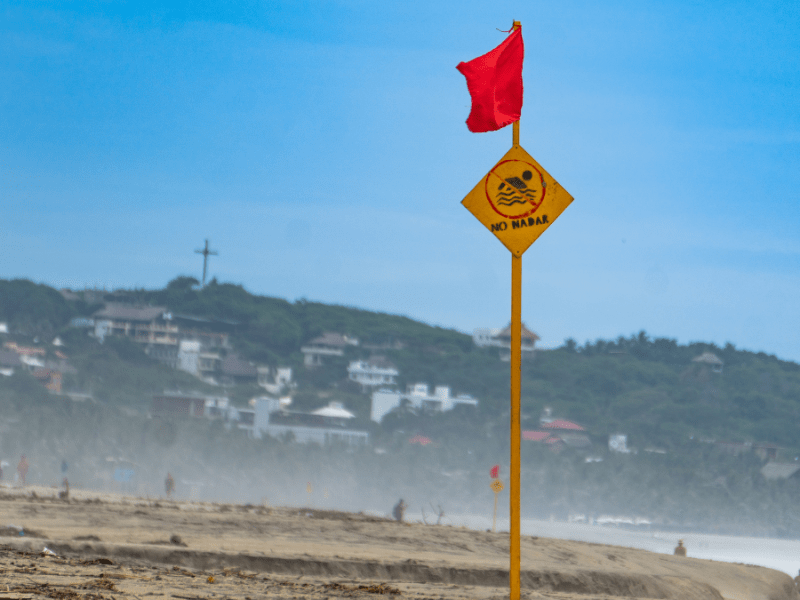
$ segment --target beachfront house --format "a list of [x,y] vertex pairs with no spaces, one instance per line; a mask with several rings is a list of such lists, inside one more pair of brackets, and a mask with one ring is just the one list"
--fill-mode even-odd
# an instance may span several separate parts
[[326,406],[311,412],[289,411],[291,400],[263,396],[251,399],[252,419],[239,421],[238,428],[247,431],[251,437],[259,439],[266,435],[286,441],[292,440],[297,443],[315,443],[321,446],[339,443],[351,446],[363,446],[369,444],[369,433],[354,425],[355,415],[346,409],[341,403],[331,402]]
[[399,391],[387,389],[379,389],[372,394],[371,411],[371,417],[373,421],[379,422],[391,411],[399,407],[406,401],[411,408],[421,413],[430,412],[445,412],[453,409],[457,406],[466,406],[477,407],[479,401],[466,394],[452,396],[449,386],[436,386],[431,394],[428,384],[422,383],[417,383],[408,386],[405,393]]

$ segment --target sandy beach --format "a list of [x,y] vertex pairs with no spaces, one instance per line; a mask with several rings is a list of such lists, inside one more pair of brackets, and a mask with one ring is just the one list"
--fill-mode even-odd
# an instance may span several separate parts
[[[0,567],[2,574],[0,600],[42,597],[71,600],[105,600],[151,596],[186,600],[224,598],[366,598],[383,595],[399,598],[507,598],[508,534],[476,531],[460,527],[400,523],[378,516],[305,508],[294,508],[139,498],[73,489],[68,500],[59,499],[57,488],[31,487],[0,489]],[[591,599],[640,598],[775,600],[800,598],[789,575],[768,568],[679,557],[606,545],[527,536],[522,539],[522,595],[527,598]]]

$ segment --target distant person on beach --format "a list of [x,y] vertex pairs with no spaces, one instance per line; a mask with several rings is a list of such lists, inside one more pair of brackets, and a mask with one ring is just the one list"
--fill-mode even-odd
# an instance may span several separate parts
[[59,492],[58,497],[59,495],[59,499],[66,500],[70,499],[69,498],[69,484],[68,480],[65,476],[62,483],[63,487],[64,485],[64,490]]
[[28,462],[25,455],[22,455],[20,461],[17,466],[17,470],[22,486],[26,485],[26,477],[28,472],[29,466]]
[[686,549],[683,545],[683,540],[679,540],[677,545],[674,550],[674,555],[679,556],[683,556],[684,558],[687,554],[686,553]]
[[175,482],[173,476],[168,472],[165,482],[165,489],[168,499],[174,491],[175,487]]
[[404,518],[405,511],[407,506],[403,499],[401,498],[398,503],[394,506],[392,514],[396,521],[403,522]]

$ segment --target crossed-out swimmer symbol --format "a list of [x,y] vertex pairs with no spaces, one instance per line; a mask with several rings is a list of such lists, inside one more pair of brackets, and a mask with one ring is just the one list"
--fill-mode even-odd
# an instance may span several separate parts
[[490,172],[486,180],[486,195],[494,210],[505,218],[516,219],[530,215],[537,209],[543,200],[546,186],[542,176],[533,166],[526,162],[517,160],[509,160],[501,163]]

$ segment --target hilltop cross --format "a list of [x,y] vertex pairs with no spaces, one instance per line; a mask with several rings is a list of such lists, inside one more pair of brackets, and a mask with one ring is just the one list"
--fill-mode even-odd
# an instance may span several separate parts
[[195,253],[202,254],[204,257],[203,269],[202,282],[202,287],[205,287],[207,270],[207,260],[210,255],[218,255],[218,253],[209,249],[209,240],[205,239],[205,248],[199,250],[195,250]]

